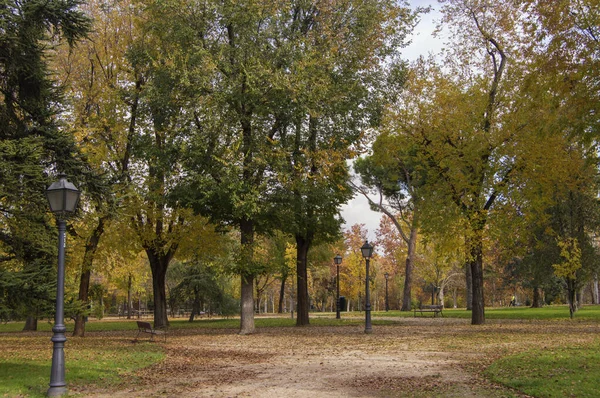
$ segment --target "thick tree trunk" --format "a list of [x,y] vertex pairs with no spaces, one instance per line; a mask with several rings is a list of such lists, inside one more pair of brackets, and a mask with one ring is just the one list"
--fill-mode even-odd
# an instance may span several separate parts
[[402,306],[401,311],[411,311],[412,303],[412,296],[411,292],[412,286],[412,278],[414,259],[416,251],[417,229],[415,223],[413,222],[408,243],[408,251],[406,260],[405,273],[405,281],[404,285]]
[[542,294],[542,289],[538,287],[534,287],[533,290],[533,297],[532,308],[542,308],[543,306]]
[[[255,276],[251,271],[241,272],[241,309],[240,330],[239,334],[244,335],[255,333],[254,310],[254,282]],[[254,228],[254,223],[250,220],[242,220],[240,223],[242,254],[243,267],[246,268],[251,266],[253,258]]]
[[[109,216],[104,216],[99,218],[98,224],[91,235],[88,239],[85,246],[85,250],[82,262],[82,271],[80,279],[80,283],[78,297],[79,301],[87,305],[89,302],[89,288],[91,272],[95,256],[101,237],[104,232],[105,226]],[[82,314],[77,314],[76,316],[73,336],[84,337],[85,331],[85,319],[86,315]]]
[[166,273],[172,256],[169,254],[156,253],[154,249],[146,249],[151,269],[154,300],[154,328],[166,327],[169,325],[167,309],[166,292]]
[[484,304],[484,297],[483,258],[483,252],[482,229],[476,229],[474,238],[468,242],[471,250],[471,255],[469,261],[472,279],[472,293],[473,297],[472,302],[472,325],[481,325],[485,323]]
[[241,314],[241,322],[239,334],[244,335],[255,333],[254,314],[254,303],[253,290],[254,276],[252,275],[241,276],[241,299],[242,303]]
[[297,319],[296,326],[302,326],[309,325],[309,306],[308,287],[307,264],[307,257],[310,244],[310,240],[300,236],[296,236],[297,250]]
[[37,317],[33,316],[27,316],[23,330],[24,331],[37,331],[37,327],[38,321]]

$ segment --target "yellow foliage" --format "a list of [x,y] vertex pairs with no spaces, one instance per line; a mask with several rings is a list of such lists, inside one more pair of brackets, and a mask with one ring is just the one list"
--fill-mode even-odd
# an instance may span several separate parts
[[581,250],[579,246],[577,238],[567,238],[565,239],[559,239],[557,243],[561,250],[560,256],[563,260],[561,263],[553,265],[555,275],[567,279],[576,279],[576,272],[582,267],[581,258]]

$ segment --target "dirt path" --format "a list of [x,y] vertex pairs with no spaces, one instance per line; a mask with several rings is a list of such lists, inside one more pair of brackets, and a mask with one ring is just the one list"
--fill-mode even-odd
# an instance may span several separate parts
[[[120,391],[86,391],[85,396],[129,397],[136,396],[207,397],[261,397],[265,398],[294,397],[311,398],[334,397],[491,397],[522,396],[515,392],[492,384],[482,377],[481,371],[498,356],[540,345],[550,337],[555,338],[561,333],[571,333],[562,325],[535,323],[489,323],[484,326],[470,326],[467,320],[403,318],[394,326],[375,326],[373,334],[365,335],[360,327],[261,328],[254,336],[239,336],[235,330],[176,330],[166,344],[168,358],[161,364],[141,371],[130,380],[125,381]],[[598,333],[597,325],[590,334]]]

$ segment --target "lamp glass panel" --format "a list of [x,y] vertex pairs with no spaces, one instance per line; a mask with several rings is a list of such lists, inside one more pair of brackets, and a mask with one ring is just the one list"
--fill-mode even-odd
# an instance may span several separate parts
[[78,191],[66,190],[66,201],[64,210],[68,212],[74,212],[76,208],[80,193]]
[[47,198],[52,212],[59,212],[63,211],[64,207],[63,192],[60,190],[48,190],[46,194],[47,194]]
[[372,254],[373,248],[368,242],[364,242],[366,243],[361,247],[361,251],[364,258],[370,258]]

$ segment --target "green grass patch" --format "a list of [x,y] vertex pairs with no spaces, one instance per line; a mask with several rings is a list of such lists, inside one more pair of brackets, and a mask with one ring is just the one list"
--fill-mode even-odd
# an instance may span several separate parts
[[[569,320],[569,308],[565,305],[554,305],[540,308],[522,307],[485,307],[485,314],[486,319],[503,320],[501,319],[514,320]],[[583,307],[575,313],[574,320],[600,320],[600,305],[590,305]],[[464,309],[445,308],[442,315],[447,318],[456,318],[471,319],[471,312]],[[382,311],[373,312],[373,316],[380,317],[414,317],[414,311],[404,312],[395,310],[386,312]],[[422,314],[417,313],[417,317],[433,317],[433,314],[427,313]]]
[[[82,386],[91,384],[110,385],[119,383],[122,375],[153,364],[162,360],[164,356],[162,347],[152,343],[126,344],[122,340],[112,340],[92,339],[88,340],[76,339],[68,339],[65,349],[65,378],[69,392],[77,392]],[[52,346],[47,338],[24,338],[12,336],[7,339],[3,339],[0,354],[0,396],[21,396],[40,397],[45,396],[50,378]]]
[[494,381],[516,389],[528,395],[547,398],[560,397],[598,397],[598,384],[600,380],[600,343],[581,347],[550,348],[543,350],[533,350],[500,359],[491,365],[484,373]]

